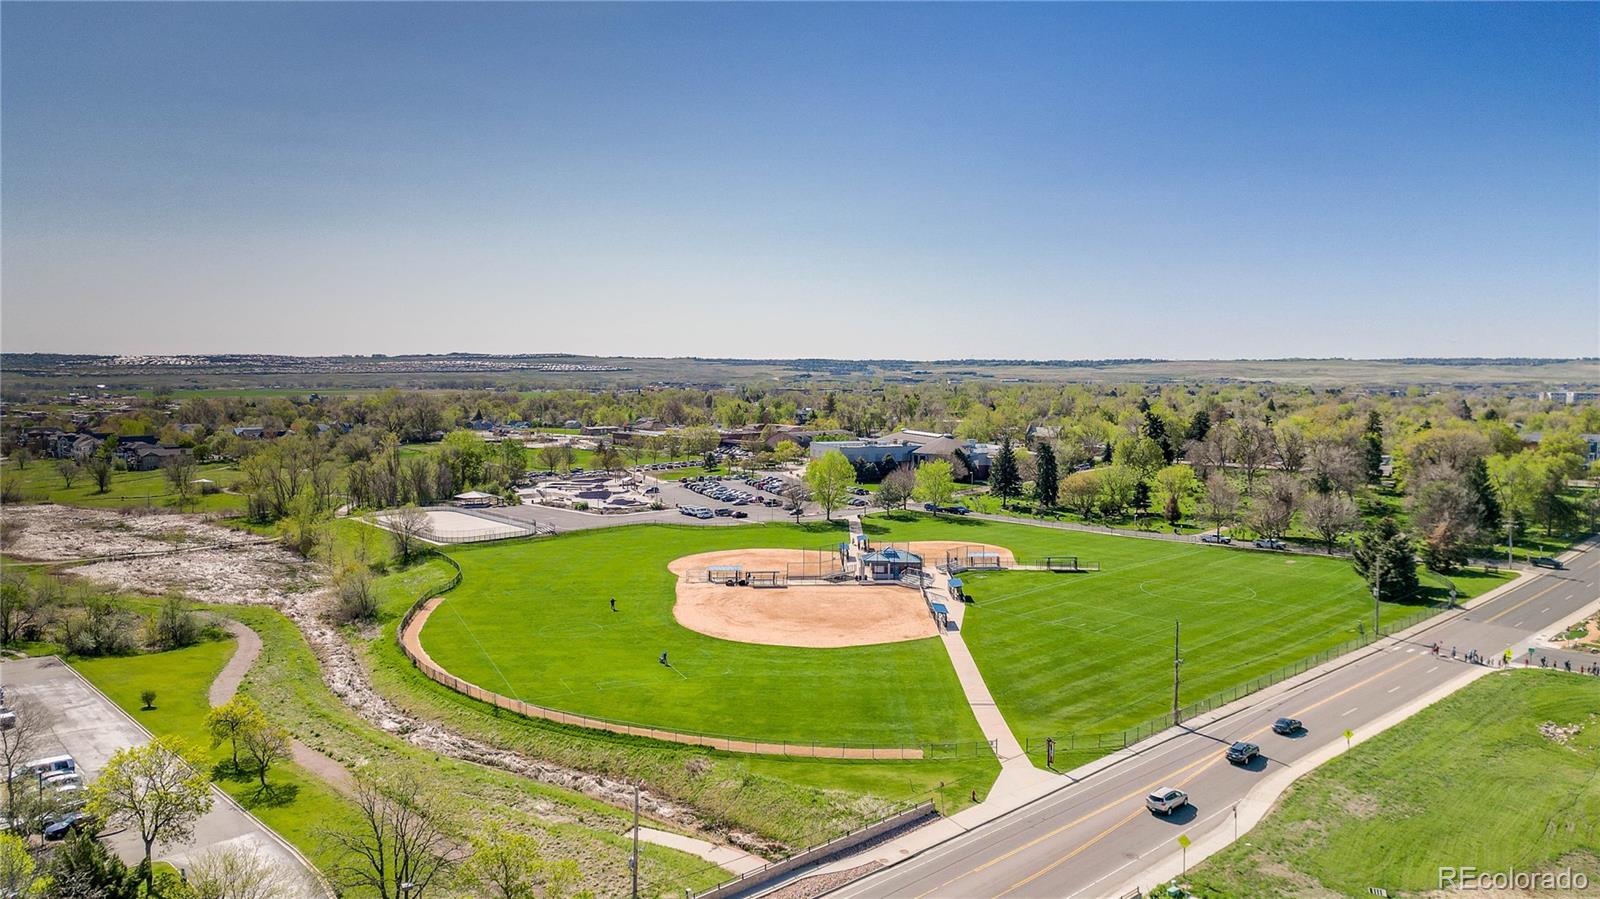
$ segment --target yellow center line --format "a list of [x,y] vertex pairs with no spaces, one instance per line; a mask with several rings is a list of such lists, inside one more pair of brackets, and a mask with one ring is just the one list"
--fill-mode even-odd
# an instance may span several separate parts
[[1539,598],[1557,588],[1561,584],[1552,584],[1551,586],[1516,604],[1480,622],[1485,624],[1490,623],[1502,617],[1534,600]]
[[[1170,776],[1143,789],[1126,795],[1084,816],[942,884],[916,898],[921,899],[955,881],[982,870],[1132,798],[1138,797],[1158,785],[1171,780]],[[1010,886],[995,898],[1003,897],[1028,884],[1076,856],[1141,815],[1146,811],[1141,807],[1043,868]],[[1418,659],[1413,657],[1402,661],[1297,711],[1297,717],[1335,700]],[[1221,760],[1222,756],[1212,755],[1198,760],[1175,771],[1173,775],[1182,774],[1198,766],[1202,767],[1180,780],[1178,786],[1186,785]],[[1257,737],[1269,730],[1272,725],[1266,725],[1247,735],[1245,739]]]

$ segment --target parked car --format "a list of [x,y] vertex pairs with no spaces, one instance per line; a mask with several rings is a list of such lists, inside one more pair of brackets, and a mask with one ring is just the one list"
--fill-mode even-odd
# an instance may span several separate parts
[[924,503],[923,508],[926,511],[931,512],[935,512],[939,511],[939,507],[933,503]]
[[867,501],[857,497],[848,500],[848,505],[854,507],[863,507],[867,505]]
[[739,519],[743,519],[748,518],[748,513],[742,510],[737,510],[732,513],[732,517]]
[[1231,538],[1225,535],[1213,534],[1205,534],[1200,537],[1201,542],[1210,544],[1227,545],[1231,544]]
[[1303,728],[1303,724],[1300,720],[1289,717],[1280,717],[1272,724],[1272,729],[1275,733],[1286,736],[1295,734]]
[[89,827],[90,819],[84,813],[75,811],[47,824],[43,829],[43,835],[46,841],[56,841],[64,839],[72,830]]
[[1287,544],[1280,540],[1271,538],[1263,538],[1253,541],[1253,545],[1257,548],[1272,550],[1287,550]]
[[1530,563],[1536,567],[1560,570],[1564,568],[1563,564],[1558,560],[1552,557],[1544,556],[1532,558]]
[[1226,751],[1226,757],[1229,762],[1241,765],[1250,764],[1260,753],[1260,747],[1253,743],[1240,741],[1232,744]]
[[725,507],[723,508],[719,508],[714,511],[714,515],[717,517],[731,517],[733,511]]
[[1148,795],[1145,802],[1147,809],[1156,814],[1169,816],[1188,803],[1190,799],[1186,793],[1177,788],[1159,788]]

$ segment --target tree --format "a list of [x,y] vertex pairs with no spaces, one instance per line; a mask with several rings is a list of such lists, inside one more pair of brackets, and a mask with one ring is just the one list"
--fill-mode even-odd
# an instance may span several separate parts
[[41,895],[46,884],[36,875],[36,865],[26,841],[11,833],[0,833],[0,895],[14,899],[26,899]]
[[576,862],[547,860],[543,857],[538,842],[531,836],[494,824],[487,831],[470,838],[470,853],[460,867],[459,880],[474,888],[474,895],[504,899],[562,899],[579,877]]
[[1128,466],[1133,469],[1141,480],[1147,479],[1165,464],[1165,457],[1161,446],[1153,439],[1147,437],[1131,438],[1118,442],[1115,454],[1117,462]]
[[990,492],[1000,498],[1003,509],[1007,507],[1009,500],[1017,495],[1021,489],[1021,480],[1018,470],[1016,454],[1008,435],[1002,439],[999,451],[995,458],[990,474]]
[[1307,443],[1304,433],[1294,425],[1283,424],[1278,427],[1276,440],[1279,464],[1281,469],[1292,474],[1297,474],[1305,467],[1307,456]]
[[141,894],[140,882],[145,872],[144,866],[132,871],[88,830],[70,832],[62,845],[50,856],[46,869],[51,899],[137,899]]
[[1274,434],[1265,424],[1258,421],[1241,419],[1236,421],[1233,430],[1233,454],[1236,462],[1246,475],[1246,493],[1253,493],[1255,479],[1263,467],[1269,463],[1276,453]]
[[1312,492],[1306,500],[1304,514],[1307,523],[1324,542],[1326,548],[1330,553],[1340,537],[1355,527],[1359,520],[1358,512],[1352,500],[1345,496],[1334,493],[1320,493]]
[[1202,511],[1206,518],[1213,522],[1219,535],[1223,525],[1232,521],[1237,513],[1240,497],[1237,489],[1221,470],[1212,472],[1205,482],[1205,488],[1202,501]]
[[1109,517],[1121,515],[1133,501],[1139,479],[1137,471],[1128,465],[1117,463],[1100,470],[1098,503],[1101,513]]
[[396,551],[403,565],[409,563],[414,555],[421,551],[426,540],[434,534],[427,512],[414,505],[408,505],[387,516],[385,522],[388,526]]
[[211,747],[215,748],[226,742],[230,744],[232,764],[235,770],[240,770],[239,753],[242,734],[255,722],[266,718],[257,703],[248,696],[236,695],[227,702],[211,709],[206,716],[206,729],[210,736]]
[[1405,599],[1413,595],[1418,588],[1417,561],[1411,542],[1392,517],[1387,516],[1358,535],[1353,550],[1353,564],[1357,572],[1378,596],[1393,601]]
[[1040,443],[1036,453],[1036,470],[1033,493],[1035,500],[1041,508],[1048,510],[1056,505],[1059,488],[1059,475],[1054,448],[1048,443]]
[[155,690],[147,688],[140,691],[141,709],[146,711],[155,709],[155,705],[157,694]]
[[1352,496],[1357,487],[1366,479],[1360,454],[1349,443],[1331,439],[1321,439],[1311,442],[1308,452],[1308,464],[1311,471],[1313,488],[1320,493],[1336,491]]
[[916,474],[910,466],[901,465],[897,467],[882,479],[876,495],[877,505],[886,510],[904,509],[916,486]]
[[26,762],[40,755],[44,742],[51,735],[52,717],[47,708],[25,696],[8,699],[10,710],[15,713],[15,720],[11,727],[0,729],[0,774],[5,780],[5,821],[19,817],[15,806],[19,791],[17,787],[18,772]]
[[1299,482],[1293,476],[1283,473],[1275,473],[1268,480],[1267,490],[1254,506],[1251,516],[1251,525],[1263,537],[1280,538],[1289,530],[1300,496]]
[[293,886],[295,876],[254,847],[227,844],[207,849],[190,859],[186,869],[189,884],[197,899],[292,899],[297,893]]
[[822,506],[827,520],[831,521],[831,512],[847,502],[850,495],[849,491],[857,485],[855,468],[842,453],[836,450],[831,450],[820,458],[812,461],[807,467],[804,478],[815,502]]
[[1092,514],[1100,492],[1100,484],[1104,469],[1091,469],[1073,473],[1063,480],[1059,493],[1060,503],[1086,519]]
[[603,471],[616,470],[622,468],[622,458],[614,444],[608,441],[601,444],[594,454],[593,463],[596,468]]
[[83,473],[83,469],[75,459],[61,459],[56,466],[56,470],[62,479],[65,488],[70,490],[75,480]]
[[806,451],[793,440],[782,440],[775,447],[772,454],[774,462],[781,464],[796,462],[805,457]]
[[36,584],[25,572],[15,569],[0,571],[0,645],[9,644],[22,639],[37,627],[49,610],[49,606],[54,595],[59,589],[55,580],[43,580]]
[[156,615],[153,629],[156,642],[165,649],[174,649],[192,645],[198,641],[201,633],[201,623],[193,610],[181,595],[174,594],[166,597]]
[[269,720],[263,715],[251,717],[240,735],[240,742],[254,766],[261,789],[266,790],[268,770],[275,764],[288,759],[291,753],[291,740],[287,730]]
[[1173,527],[1175,531],[1182,518],[1182,509],[1178,495],[1169,493],[1166,498],[1163,510],[1164,517],[1168,524]]
[[115,451],[117,442],[116,436],[107,438],[83,460],[83,465],[97,485],[97,493],[102,494],[108,492],[117,457]]
[[193,454],[188,452],[180,452],[167,458],[162,464],[162,471],[177,497],[180,509],[192,499],[197,487],[194,483],[198,469],[198,464]]
[[1424,482],[1408,502],[1412,525],[1423,542],[1423,558],[1429,569],[1448,574],[1469,558],[1469,546],[1477,542],[1480,536],[1481,510],[1476,496],[1467,486],[1452,479],[1441,479]]
[[1479,529],[1485,534],[1498,534],[1503,524],[1503,510],[1490,478],[1486,460],[1479,457],[1467,473],[1465,479],[1465,486],[1473,495],[1477,501],[1479,513],[1478,522]]
[[1131,505],[1134,509],[1138,518],[1142,521],[1143,517],[1148,511],[1151,505],[1151,490],[1148,483],[1140,479],[1135,485],[1132,496]]
[[952,503],[955,491],[955,481],[951,464],[944,459],[935,459],[920,465],[915,472],[915,486],[913,494],[920,501],[939,507],[945,507]]
[[144,850],[146,890],[153,890],[154,880],[149,867],[156,842],[180,842],[190,837],[195,822],[212,807],[213,799],[210,783],[202,771],[204,756],[180,738],[165,735],[143,745],[120,749],[115,752],[99,776],[88,788],[90,814],[110,824],[121,824],[137,830]]
[[454,826],[434,789],[410,773],[396,773],[381,778],[364,773],[358,774],[351,799],[356,807],[357,824],[342,830],[328,830],[324,836],[337,849],[340,860],[329,871],[335,881],[347,889],[375,893],[382,899],[420,899],[457,860],[458,852]]

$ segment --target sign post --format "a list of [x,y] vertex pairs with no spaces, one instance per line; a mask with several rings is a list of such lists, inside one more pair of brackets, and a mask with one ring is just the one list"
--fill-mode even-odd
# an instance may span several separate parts
[[1181,848],[1182,852],[1182,873],[1186,874],[1187,867],[1186,860],[1186,853],[1187,849],[1191,844],[1190,838],[1186,834],[1178,836],[1177,841]]
[[1347,741],[1347,750],[1350,746],[1350,744],[1353,737],[1353,731],[1349,729],[1345,729],[1343,732],[1343,735]]

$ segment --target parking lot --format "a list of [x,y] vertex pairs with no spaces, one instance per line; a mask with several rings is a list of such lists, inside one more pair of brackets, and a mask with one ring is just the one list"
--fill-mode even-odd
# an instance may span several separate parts
[[[150,734],[59,659],[49,657],[0,662],[0,679],[9,702],[25,701],[28,711],[42,710],[50,716],[48,732],[42,737],[37,756],[72,755],[85,783],[92,783],[116,750],[149,742]],[[156,857],[181,868],[194,856],[214,846],[252,846],[262,857],[270,860],[281,874],[288,894],[297,897],[323,897],[325,893],[296,852],[214,786],[214,807],[196,823],[192,842],[173,845],[158,844]],[[136,831],[107,831],[104,842],[131,865],[141,860],[144,852]]]
[[[656,479],[646,472],[646,489],[654,488],[656,492],[647,494],[663,503],[665,509],[618,514],[601,514],[537,505],[505,506],[493,510],[496,517],[550,525],[559,532],[645,523],[667,523],[711,526],[794,520],[793,515],[782,508],[751,502],[744,506],[706,496],[691,489],[682,480]],[[729,475],[718,476],[718,482],[754,494],[760,498],[782,500],[781,494],[753,488]],[[679,506],[703,506],[713,510],[713,517],[704,519],[681,514]],[[806,503],[805,510],[806,517],[815,517],[821,510],[813,503]],[[746,511],[747,517],[739,520],[731,515],[734,510]],[[730,515],[716,516],[715,509],[726,508]],[[795,483],[794,479],[785,477],[785,483]]]

